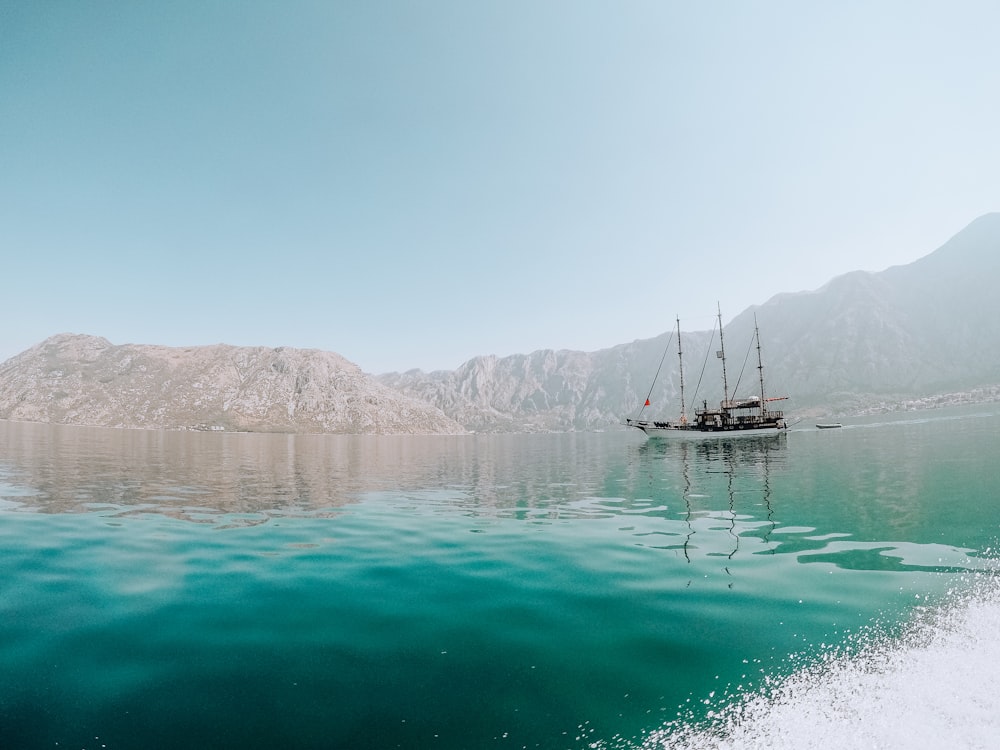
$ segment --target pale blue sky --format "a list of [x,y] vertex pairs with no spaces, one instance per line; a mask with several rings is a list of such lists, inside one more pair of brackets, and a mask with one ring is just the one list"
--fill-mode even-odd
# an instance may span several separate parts
[[0,235],[5,321],[0,330],[0,361],[60,331],[103,335],[114,343],[278,345],[336,350],[368,371],[455,368],[471,356],[560,348],[594,350],[664,332],[678,312],[691,328],[708,327],[718,299],[727,318],[780,292],[815,289],[835,275],[858,269],[876,271],[925,256],[982,213],[1000,209],[1000,4],[993,2],[433,2],[59,2],[0,2]]

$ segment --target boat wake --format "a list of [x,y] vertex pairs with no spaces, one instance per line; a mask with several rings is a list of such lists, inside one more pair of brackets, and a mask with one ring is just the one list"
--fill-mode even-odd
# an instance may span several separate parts
[[901,635],[887,636],[871,630],[857,636],[856,642],[838,653],[831,653],[787,678],[767,680],[760,691],[710,712],[706,720],[696,723],[680,719],[650,733],[640,743],[629,745],[643,750],[768,748],[773,749],[836,748],[996,748],[1000,727],[1000,577],[980,573],[975,583],[960,594],[952,594],[947,605],[921,611]]

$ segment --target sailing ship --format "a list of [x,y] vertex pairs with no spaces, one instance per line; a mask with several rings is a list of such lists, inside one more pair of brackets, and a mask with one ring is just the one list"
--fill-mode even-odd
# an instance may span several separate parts
[[683,361],[679,317],[676,326],[680,384],[681,410],[680,418],[675,421],[660,421],[641,418],[643,410],[651,404],[648,395],[642,409],[636,418],[626,418],[626,425],[642,430],[646,435],[653,437],[685,437],[690,438],[777,434],[783,434],[788,428],[783,411],[770,408],[771,403],[787,399],[787,397],[766,397],[758,325],[754,315],[754,334],[757,352],[760,393],[744,398],[729,398],[724,341],[721,313],[721,308],[718,315],[720,349],[717,354],[722,364],[723,398],[717,409],[708,407],[707,399],[702,401],[702,408],[696,410],[693,422],[687,418],[684,390]]

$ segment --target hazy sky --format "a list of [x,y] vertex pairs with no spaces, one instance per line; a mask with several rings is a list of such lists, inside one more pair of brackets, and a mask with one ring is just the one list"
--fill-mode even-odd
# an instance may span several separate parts
[[1000,2],[804,2],[366,1],[33,2],[0,0],[0,249],[4,321],[0,329],[0,362],[59,331],[102,335],[114,343],[278,345],[336,350],[368,371],[454,368],[472,356],[560,348],[594,350],[664,332],[679,313],[689,328],[707,328],[718,300],[727,319],[779,292],[815,289],[836,275],[858,269],[876,271],[925,256],[979,215],[1000,209]]

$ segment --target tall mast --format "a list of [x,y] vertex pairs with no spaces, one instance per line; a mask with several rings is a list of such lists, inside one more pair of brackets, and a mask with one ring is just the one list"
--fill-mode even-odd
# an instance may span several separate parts
[[754,313],[755,329],[755,334],[758,358],[758,367],[760,382],[760,402],[761,414],[764,413],[766,401],[765,397],[763,371],[760,342],[759,337],[759,330],[757,322],[756,313]]
[[680,381],[681,411],[681,424],[687,424],[685,406],[683,367],[681,341],[681,339],[679,316],[677,318],[678,350],[679,369]]
[[717,355],[722,359],[722,371],[724,390],[724,396],[723,407],[727,406],[729,402],[728,389],[726,370],[722,320],[721,315],[721,307],[717,301],[718,317],[720,340],[720,350]]

